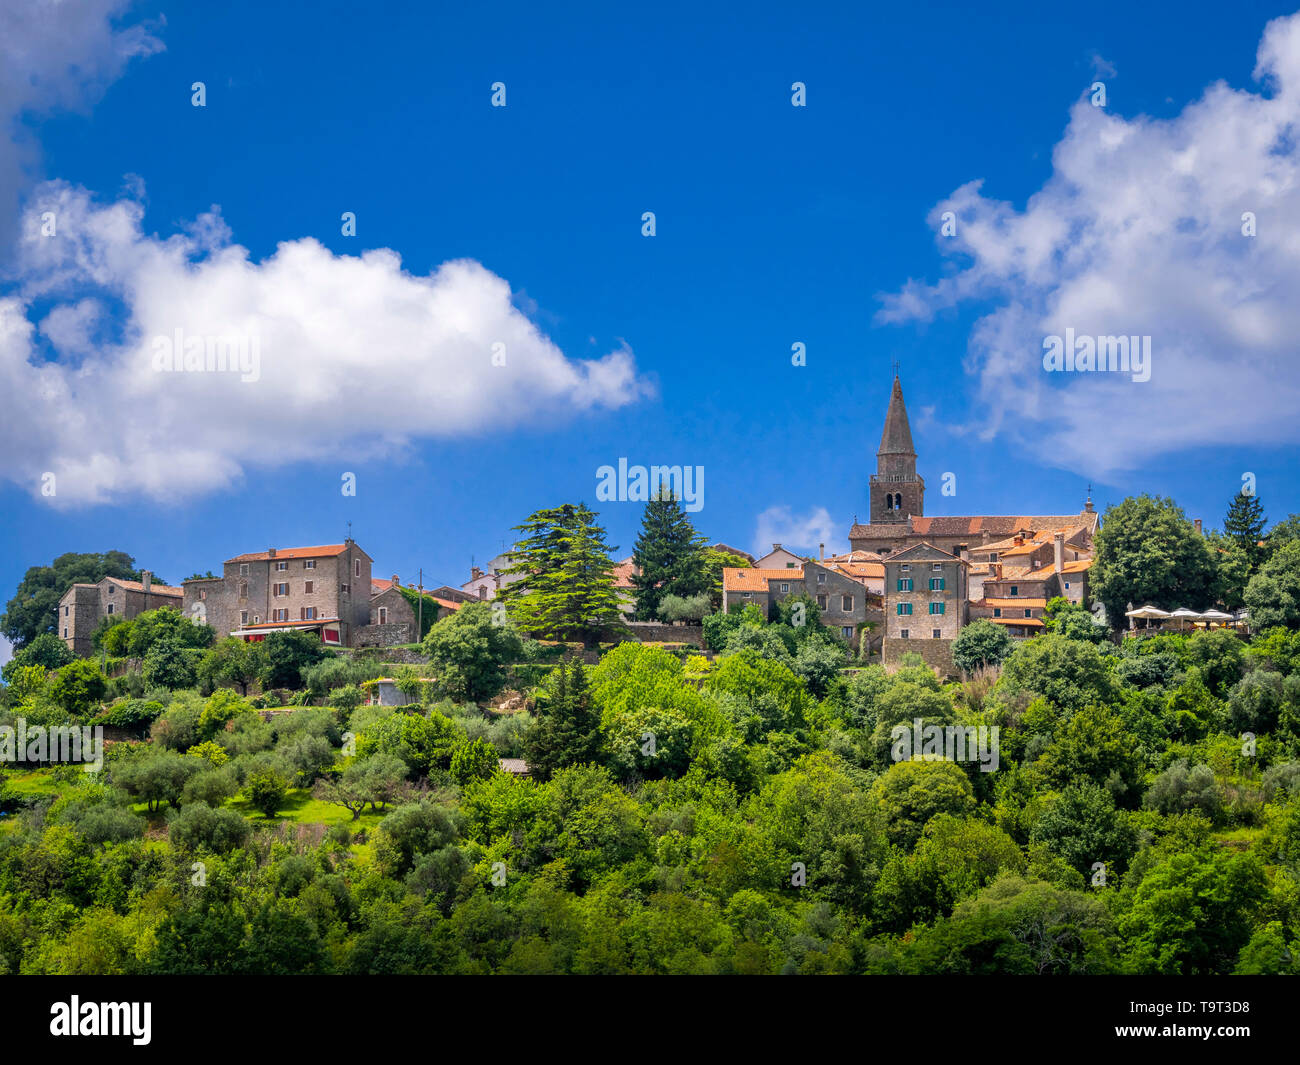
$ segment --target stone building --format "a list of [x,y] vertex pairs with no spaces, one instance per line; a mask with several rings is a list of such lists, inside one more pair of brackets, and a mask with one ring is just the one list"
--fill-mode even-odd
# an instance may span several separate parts
[[823,563],[806,560],[799,569],[775,568],[723,568],[722,612],[727,613],[739,611],[753,604],[770,620],[775,618],[778,604],[791,596],[807,595],[816,601],[823,624],[836,631],[855,651],[868,622],[879,624],[882,607],[880,596],[870,592],[861,581]]
[[193,620],[212,624],[220,637],[235,635],[253,643],[263,640],[269,632],[296,630],[315,632],[327,644],[352,646],[358,630],[370,624],[371,576],[372,558],[350,538],[341,544],[269,550],[236,556],[225,561],[221,578],[195,578],[184,582],[184,612]]
[[946,674],[954,673],[950,647],[969,617],[967,575],[968,561],[927,543],[920,543],[885,558],[885,607],[882,659],[885,665],[897,665],[904,653],[919,653],[928,664]]
[[408,588],[404,589],[423,598],[423,611],[413,607],[401,584],[396,574],[387,582],[372,582],[372,586],[382,584],[387,586],[370,598],[369,623],[355,635],[354,646],[390,646],[419,642],[421,622],[427,627],[461,608],[464,602],[434,596],[431,592]]
[[60,600],[58,608],[58,633],[75,655],[84,656],[92,653],[91,636],[103,617],[130,621],[143,612],[165,606],[181,610],[183,605],[183,589],[154,583],[150,571],[143,571],[140,583],[106,576],[96,583],[80,583],[72,585]]

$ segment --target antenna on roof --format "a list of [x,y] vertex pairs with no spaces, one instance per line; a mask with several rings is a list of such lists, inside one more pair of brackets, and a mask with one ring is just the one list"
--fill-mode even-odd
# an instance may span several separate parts
[[892,364],[895,377],[899,376],[900,364],[897,360],[894,360]]
[[348,532],[347,535],[347,541],[351,542],[352,538],[352,522],[348,520],[347,525]]

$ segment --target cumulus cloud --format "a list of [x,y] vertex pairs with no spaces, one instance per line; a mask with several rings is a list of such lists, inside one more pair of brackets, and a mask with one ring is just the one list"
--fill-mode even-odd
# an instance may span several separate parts
[[[8,478],[39,493],[43,473],[55,474],[55,504],[110,502],[141,495],[170,501],[225,488],[250,469],[332,457],[347,462],[400,451],[417,440],[508,430],[522,424],[634,403],[650,392],[625,346],[594,360],[569,359],[515,304],[509,283],[470,259],[445,263],[426,277],[405,272],[397,252],[378,248],[355,257],[335,255],[312,238],[286,241],[260,263],[236,243],[215,209],[167,238],[144,233],[138,200],[97,203],[86,191],[55,181],[35,190],[20,242],[17,285],[0,302],[0,386],[7,410],[0,433]],[[196,337],[201,358],[180,365],[236,364],[239,344],[249,361],[241,370],[166,370]],[[43,235],[40,215],[53,212],[56,236]]]
[[0,156],[0,249],[7,250],[11,242],[20,199],[40,165],[38,145],[19,124],[21,120],[61,111],[86,111],[134,58],[152,55],[164,47],[148,23],[120,24],[132,0],[8,0],[0,6],[0,134],[10,142]]
[[[1300,323],[1300,164],[1300,21],[1300,15],[1273,20],[1264,30],[1254,73],[1260,92],[1239,90],[1217,81],[1172,119],[1127,118],[1091,105],[1086,95],[1071,109],[1069,125],[1053,153],[1053,174],[1021,209],[989,197],[978,180],[962,185],[931,211],[936,233],[947,210],[958,217],[957,236],[936,241],[954,260],[952,273],[934,284],[912,280],[885,297],[877,319],[888,324],[921,321],[966,304],[994,305],[970,333],[965,365],[974,380],[978,414],[970,427],[987,438],[999,433],[1028,444],[1047,462],[1100,478],[1165,454],[1248,436],[1253,443],[1276,446],[1300,440],[1294,413],[1300,403],[1300,361],[1294,357]],[[1069,329],[1081,336],[1151,336],[1151,380],[1137,383],[1127,374],[1045,372],[1043,339]],[[1244,234],[1253,217],[1257,236]]]
[[768,553],[777,542],[787,549],[800,554],[816,554],[821,544],[825,544],[828,554],[840,550],[835,546],[839,541],[841,523],[836,522],[825,507],[815,507],[804,513],[797,515],[788,505],[774,505],[761,512],[758,517],[752,551],[758,557]]

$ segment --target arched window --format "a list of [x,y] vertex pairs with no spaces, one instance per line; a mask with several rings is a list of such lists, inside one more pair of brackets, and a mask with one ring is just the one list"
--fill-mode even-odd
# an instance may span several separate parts
[[894,497],[892,493],[888,493],[886,497],[886,509],[890,510],[894,509]]

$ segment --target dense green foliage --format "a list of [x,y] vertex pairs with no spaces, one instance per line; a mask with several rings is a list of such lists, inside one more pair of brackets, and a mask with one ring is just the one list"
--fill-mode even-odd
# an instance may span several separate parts
[[[637,568],[631,578],[636,595],[636,619],[646,621],[660,619],[670,621],[679,619],[661,614],[662,601],[668,597],[681,600],[707,595],[710,581],[705,567],[704,540],[696,532],[680,501],[661,484],[646,505],[642,525],[632,557]],[[700,609],[696,619],[707,611]]]

